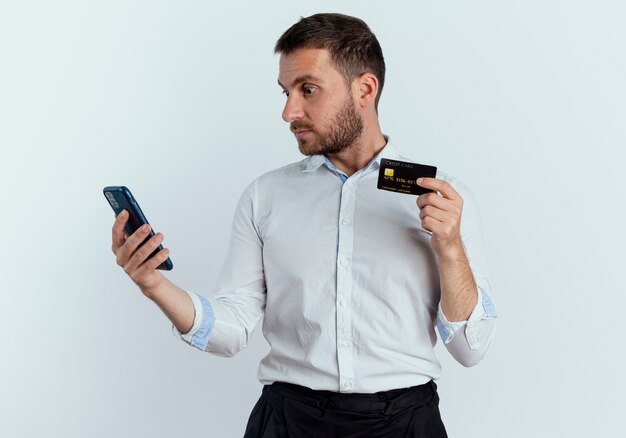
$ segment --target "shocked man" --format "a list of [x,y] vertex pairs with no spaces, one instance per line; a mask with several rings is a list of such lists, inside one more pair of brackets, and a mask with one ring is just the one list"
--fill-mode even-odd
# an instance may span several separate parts
[[194,347],[221,356],[231,356],[245,348],[254,329],[263,318],[263,333],[272,349],[260,364],[258,378],[265,387],[249,418],[244,437],[447,437],[439,412],[435,380],[441,377],[441,367],[434,353],[436,326],[448,351],[464,366],[473,366],[483,358],[492,342],[496,312],[491,300],[478,209],[466,186],[443,172],[414,181],[431,192],[416,196],[380,190],[377,186],[382,159],[411,162],[399,154],[391,139],[381,132],[377,110],[385,78],[385,62],[377,39],[363,20],[339,14],[318,14],[299,20],[281,36],[274,49],[280,56],[278,83],[287,98],[282,116],[288,124],[305,159],[258,177],[245,189],[235,212],[229,250],[215,290],[206,297],[180,289],[155,269],[168,257],[167,249],[147,258],[164,239],[160,232],[141,247],[150,227],[125,237],[123,229],[129,215],[119,214],[113,228],[113,250],[119,263],[147,297],[156,302],[173,324],[174,333]]

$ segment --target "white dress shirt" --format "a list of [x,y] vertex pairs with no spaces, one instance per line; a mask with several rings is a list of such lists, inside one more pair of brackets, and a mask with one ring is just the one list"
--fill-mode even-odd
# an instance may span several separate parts
[[190,292],[196,312],[194,324],[189,333],[182,335],[173,327],[174,333],[193,346],[220,356],[232,356],[245,347],[253,330],[263,317],[263,333],[271,348],[259,365],[258,378],[264,384],[282,381],[318,389],[346,393],[369,393],[418,385],[440,377],[441,367],[433,349],[437,340],[436,325],[449,352],[463,365],[470,366],[478,362],[487,352],[493,336],[496,311],[491,298],[479,215],[475,201],[466,186],[439,171],[437,177],[449,182],[464,199],[461,228],[461,236],[479,292],[478,303],[467,321],[448,323],[439,306],[440,290],[437,260],[430,244],[431,235],[421,227],[416,197],[377,189],[378,170],[381,158],[414,161],[403,157],[389,143],[367,166],[349,177],[341,172],[324,156],[313,156],[270,172],[254,180],[242,194],[234,218],[229,249],[215,289],[208,298]]

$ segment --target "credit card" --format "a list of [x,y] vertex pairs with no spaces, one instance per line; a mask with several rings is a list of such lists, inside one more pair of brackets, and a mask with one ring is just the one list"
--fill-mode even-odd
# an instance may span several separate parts
[[433,191],[417,185],[416,180],[421,177],[430,177],[435,178],[437,170],[435,166],[426,165],[382,158],[380,164],[378,183],[378,189],[414,195],[420,195],[426,193]]

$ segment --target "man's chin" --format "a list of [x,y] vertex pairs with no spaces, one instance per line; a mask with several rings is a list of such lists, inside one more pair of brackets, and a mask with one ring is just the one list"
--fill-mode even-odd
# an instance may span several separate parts
[[318,155],[321,154],[321,148],[313,143],[305,141],[300,141],[299,139],[298,144],[299,150],[303,155],[308,156]]

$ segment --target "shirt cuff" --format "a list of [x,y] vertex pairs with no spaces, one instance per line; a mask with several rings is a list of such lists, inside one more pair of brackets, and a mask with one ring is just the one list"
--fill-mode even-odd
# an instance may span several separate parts
[[458,330],[464,327],[466,336],[470,349],[479,349],[479,344],[478,331],[475,324],[484,319],[496,317],[495,307],[488,294],[484,293],[481,287],[477,287],[478,299],[475,307],[467,320],[463,321],[453,322],[448,321],[444,314],[440,303],[439,306],[436,324],[438,330],[445,344],[450,343]]
[[211,333],[215,323],[215,316],[210,302],[204,297],[191,292],[186,291],[193,303],[195,311],[194,324],[188,333],[183,334],[172,324],[172,334],[181,339],[190,345],[199,349],[205,351]]

